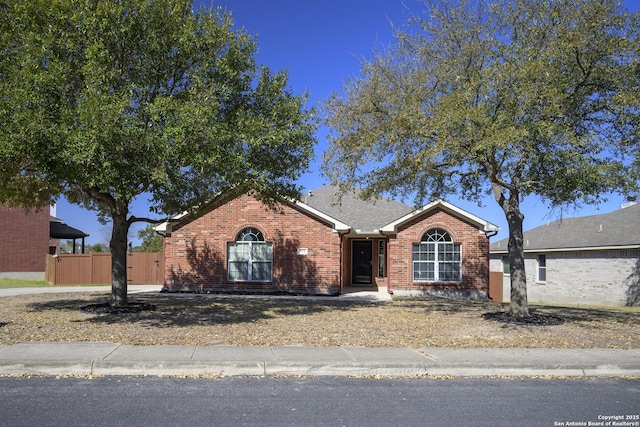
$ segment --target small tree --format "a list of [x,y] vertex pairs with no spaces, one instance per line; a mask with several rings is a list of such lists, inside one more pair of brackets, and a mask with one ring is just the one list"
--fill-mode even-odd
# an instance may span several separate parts
[[96,243],[87,246],[86,251],[90,253],[97,253],[108,252],[108,246],[102,243]]
[[157,234],[152,226],[148,226],[138,231],[138,238],[142,240],[139,248],[136,248],[137,251],[142,252],[163,252],[163,237]]
[[508,249],[511,266],[511,316],[528,316],[523,239],[523,214],[519,205],[526,195],[537,195],[554,208],[573,203],[597,203],[604,193],[637,185],[638,168],[629,168],[632,156],[638,153],[638,130],[640,122],[640,14],[632,15],[620,8],[619,2],[611,0],[500,0],[485,2],[427,0],[425,16],[413,18],[405,30],[396,32],[396,43],[362,65],[362,76],[346,83],[343,94],[334,94],[328,101],[328,124],[332,129],[331,144],[325,155],[323,167],[332,182],[363,186],[365,197],[381,193],[415,197],[416,204],[422,204],[426,198],[458,193],[464,198],[480,202],[489,193],[503,210],[509,227]]
[[155,219],[134,217],[128,210],[134,197],[148,197],[154,212],[170,215],[201,205],[226,190],[244,191],[250,188],[268,202],[276,194],[297,196],[296,178],[307,169],[315,139],[312,112],[304,108],[305,97],[295,96],[287,90],[287,75],[255,66],[255,42],[244,30],[234,30],[231,15],[206,8],[193,12],[191,0],[73,0],[54,2],[28,0],[0,5],[0,164],[0,203],[41,206],[62,193],[69,201],[98,212],[103,219],[111,221],[112,284],[111,305],[120,307],[127,304],[126,235],[132,223]]

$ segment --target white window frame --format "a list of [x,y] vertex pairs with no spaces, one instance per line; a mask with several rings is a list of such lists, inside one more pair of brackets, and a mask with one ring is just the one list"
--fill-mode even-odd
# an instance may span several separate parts
[[[460,243],[455,243],[449,233],[441,229],[436,228],[428,231],[423,235],[421,242],[412,244],[412,278],[413,282],[462,282],[462,249]],[[452,271],[447,271],[447,266],[454,267]],[[426,273],[427,277],[420,277]],[[418,267],[427,267],[426,270]]]
[[546,283],[547,281],[547,262],[546,255],[544,254],[538,254],[536,258],[537,270],[537,282],[542,283]]
[[502,271],[504,275],[509,275],[511,274],[510,261],[509,256],[503,256],[502,259]]
[[[253,228],[245,228],[238,234],[237,241],[227,243],[227,280],[231,282],[272,282],[273,276],[273,248],[271,242],[265,242],[261,232]],[[268,278],[259,275],[259,270],[268,271]],[[243,274],[246,269],[246,276]],[[242,277],[237,276],[242,273]],[[244,266],[244,268],[237,266]]]

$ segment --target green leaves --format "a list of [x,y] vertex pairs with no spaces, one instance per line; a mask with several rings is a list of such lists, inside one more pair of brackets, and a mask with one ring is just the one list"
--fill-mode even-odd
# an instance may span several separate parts
[[523,1],[466,2],[427,1],[427,14],[410,19],[410,25],[398,33],[396,44],[362,65],[362,76],[346,84],[343,95],[335,94],[327,102],[327,124],[332,128],[331,145],[324,158],[323,167],[331,179],[383,191],[417,195],[417,204],[453,191],[476,199],[484,190],[500,188],[501,193],[537,194],[555,206],[575,201],[592,202],[599,193],[620,190],[638,182],[638,169],[623,171],[638,154],[639,97],[639,15],[630,15],[611,2],[581,0],[577,3],[552,0],[535,2]]
[[128,226],[139,219],[128,215],[130,202],[138,195],[150,196],[152,211],[169,215],[203,204],[221,191],[257,189],[267,202],[278,194],[293,195],[299,191],[294,181],[306,170],[315,140],[313,113],[304,107],[305,97],[293,95],[287,88],[286,73],[271,74],[266,68],[258,70],[254,56],[256,47],[254,39],[241,30],[234,30],[231,15],[204,8],[193,14],[191,0],[74,0],[54,1],[26,0],[0,8],[0,167],[0,203],[40,207],[62,194],[70,201],[98,212],[100,219],[110,218],[113,224],[112,241],[113,305],[126,305],[126,238]]
[[329,113],[326,122],[331,129],[330,146],[324,157],[323,168],[333,183],[362,186],[365,197],[385,193],[413,196],[416,206],[427,200],[455,193],[475,202],[491,192],[505,213],[509,225],[512,290],[511,314],[525,316],[527,311],[520,201],[528,195],[536,195],[554,207],[574,203],[597,203],[603,193],[637,188],[640,177],[640,14],[631,15],[619,8],[618,2],[606,0],[496,0],[489,2],[425,0],[427,14],[412,18],[405,30],[397,32],[397,43],[362,65],[362,76],[347,83],[342,94],[333,94],[326,104]]
[[40,2],[35,0],[9,6],[2,23],[0,117],[2,127],[0,159],[10,165],[1,173],[6,182],[15,184],[0,191],[0,201],[33,202],[33,192],[39,187],[41,202],[64,191],[72,200],[107,214],[116,207],[107,200],[129,203],[138,193],[151,192],[155,210],[171,213],[179,212],[219,191],[245,182],[250,175],[260,187],[289,192],[295,179],[306,169],[315,139],[312,112],[304,109],[305,98],[288,92],[286,73],[271,74],[268,69],[255,67],[255,40],[242,30],[234,30],[231,15],[204,8],[194,13],[190,1],[149,0]]

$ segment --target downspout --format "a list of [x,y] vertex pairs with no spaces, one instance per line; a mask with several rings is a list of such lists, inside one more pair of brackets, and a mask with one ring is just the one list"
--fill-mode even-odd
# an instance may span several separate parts
[[486,237],[490,239],[492,237],[496,236],[498,234],[499,230],[490,230],[492,231],[485,232]]
[[488,241],[486,256],[486,270],[485,275],[486,273],[487,287],[487,299],[492,299],[490,296],[490,278],[491,274],[490,265],[490,238],[495,236],[499,233],[499,229],[495,230],[485,231],[485,236],[487,237]]

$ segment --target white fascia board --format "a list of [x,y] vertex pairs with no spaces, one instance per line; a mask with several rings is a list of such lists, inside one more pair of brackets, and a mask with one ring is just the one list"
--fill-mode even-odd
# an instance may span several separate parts
[[481,226],[484,232],[499,231],[499,227],[480,218],[443,200],[439,199],[417,209],[402,217],[382,227],[380,231],[390,233],[396,233],[398,227],[416,217],[437,207],[440,207],[449,212],[455,215],[466,219],[469,221]]
[[189,214],[189,210],[182,213],[177,215],[176,215],[161,223],[154,227],[155,232],[161,234],[166,233],[170,233],[172,230],[172,224],[177,222]]
[[321,219],[333,225],[333,229],[339,232],[347,232],[352,229],[350,226],[304,203],[300,201],[296,200],[289,200],[289,202],[293,204],[309,214],[319,219]]
[[[335,230],[339,232],[348,232],[351,228],[350,226],[335,219],[312,207],[299,201],[289,199],[288,202],[298,207],[312,216],[325,221],[332,225]],[[171,232],[171,224],[178,222],[190,213],[190,211],[186,211],[180,214],[179,214],[160,224],[154,228],[156,232],[162,233]]]

